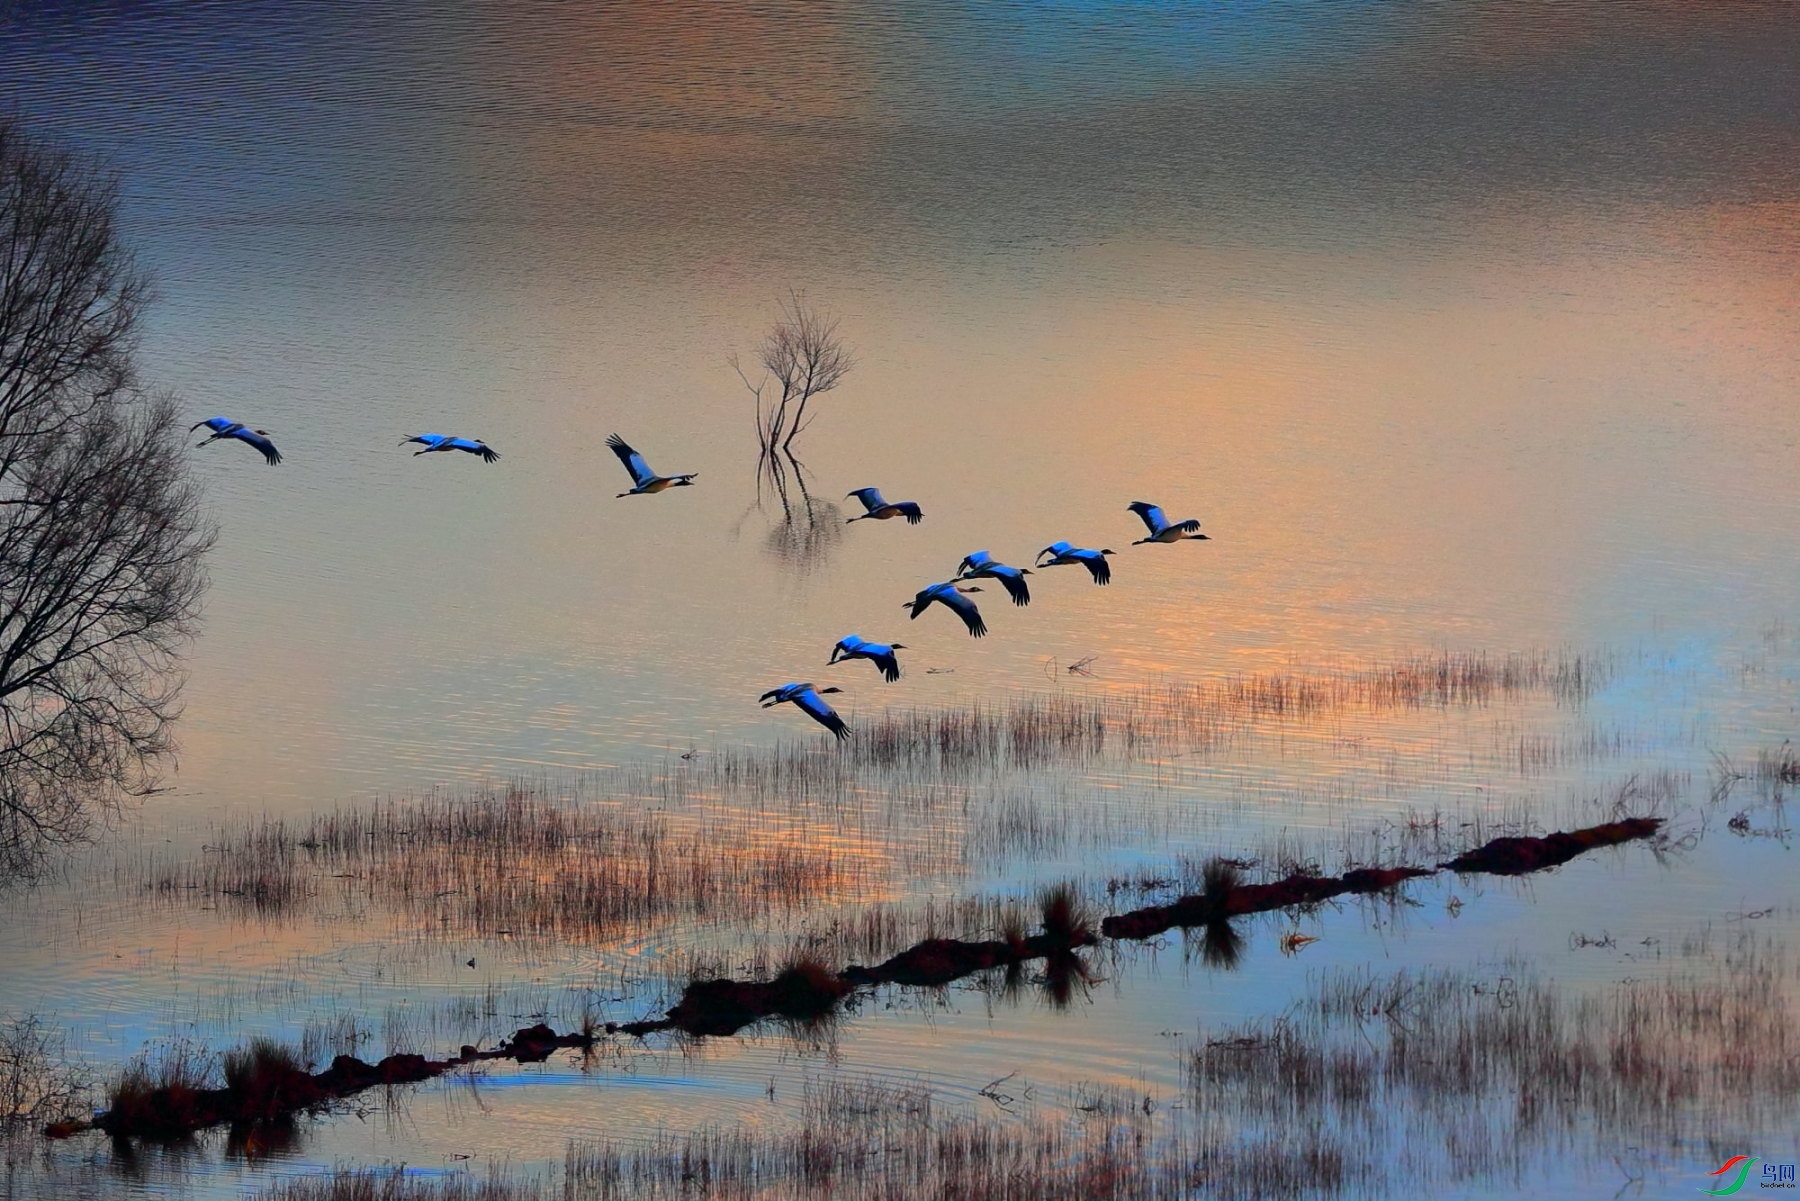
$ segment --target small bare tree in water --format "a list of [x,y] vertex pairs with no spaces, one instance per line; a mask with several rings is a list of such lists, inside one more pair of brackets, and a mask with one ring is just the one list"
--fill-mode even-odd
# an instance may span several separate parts
[[842,536],[841,514],[836,505],[813,498],[808,489],[805,468],[793,451],[794,439],[813,421],[807,410],[815,398],[836,388],[856,363],[839,335],[837,319],[808,304],[800,293],[791,291],[777,322],[761,342],[758,359],[765,373],[753,384],[734,354],[729,362],[752,395],[759,450],[757,474],[758,498],[753,508],[760,508],[766,491],[775,494],[783,514],[768,536],[767,548],[777,559],[805,571],[822,562]]
[[791,456],[793,440],[810,424],[806,410],[813,399],[834,389],[854,367],[854,358],[838,334],[838,320],[807,304],[803,296],[791,291],[780,317],[759,347],[759,359],[766,373],[760,382],[752,385],[734,356],[732,365],[756,399],[757,430],[764,459],[772,457],[778,449]]
[[151,789],[157,760],[167,752],[180,681],[173,669],[192,628],[204,582],[200,564],[212,537],[189,477],[173,400],[144,393],[133,370],[134,330],[148,287],[117,238],[115,189],[96,169],[24,132],[15,119],[0,116],[0,869],[20,870],[54,844],[78,840],[127,797]]

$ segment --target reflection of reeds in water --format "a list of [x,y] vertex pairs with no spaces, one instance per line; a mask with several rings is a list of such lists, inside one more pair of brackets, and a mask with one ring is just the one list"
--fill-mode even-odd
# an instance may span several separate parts
[[[1188,1106],[1160,1109],[1152,1098],[1083,1090],[1060,1118],[998,1092],[982,1092],[1002,1113],[942,1111],[922,1086],[832,1082],[808,1087],[796,1125],[703,1128],[693,1133],[570,1145],[559,1180],[527,1181],[481,1196],[525,1199],[710,1197],[802,1201],[828,1197],[1125,1198],[1439,1195],[1469,1181],[1512,1181],[1614,1157],[1690,1159],[1720,1140],[1756,1144],[1787,1131],[1800,1096],[1800,1035],[1793,1026],[1800,976],[1786,955],[1743,936],[1719,958],[1717,974],[1637,979],[1583,994],[1510,965],[1499,975],[1432,969],[1378,975],[1365,970],[1332,972],[1282,1015],[1212,1036],[1188,1055]],[[263,1194],[270,1201],[457,1199],[455,1188],[486,1187],[477,1175],[452,1185],[346,1172]],[[1063,1002],[1085,976],[1077,963],[1061,986]],[[1694,945],[1679,954],[1711,957],[1709,945]],[[1045,980],[1054,1004],[1059,984]]]
[[[572,1143],[557,1182],[504,1182],[474,1174],[449,1180],[409,1177],[399,1172],[348,1172],[286,1183],[260,1195],[260,1201],[548,1201],[555,1197],[600,1201],[832,1201],[850,1197],[887,1201],[939,1198],[961,1201],[1169,1201],[1194,1196],[1288,1197],[1329,1192],[1345,1183],[1344,1150],[1310,1137],[1291,1147],[1259,1148],[1254,1156],[1157,1137],[1160,1121],[1145,1098],[1116,1096],[1114,1090],[1083,1090],[1067,1113],[1051,1117],[999,1091],[989,1095],[995,1115],[946,1111],[920,1086],[833,1082],[808,1088],[797,1125],[781,1131],[734,1125],[642,1140]],[[1195,1192],[1196,1176],[1230,1163],[1235,1184],[1229,1193]]]
[[993,768],[1081,762],[1107,754],[1147,756],[1216,748],[1265,721],[1305,721],[1344,711],[1387,712],[1412,709],[1478,706],[1526,692],[1544,692],[1562,703],[1579,703],[1606,676],[1601,660],[1576,655],[1447,653],[1337,674],[1270,673],[1220,680],[1144,687],[1113,693],[1029,694],[994,704],[977,703],[947,709],[887,711],[863,720],[845,752],[857,763],[884,767],[930,764],[943,768]]
[[1789,741],[1776,748],[1766,748],[1758,752],[1754,770],[1755,778],[1772,785],[1785,786],[1800,785],[1800,753]]
[[822,896],[859,892],[870,870],[861,857],[824,839],[795,837],[780,823],[735,819],[678,821],[669,816],[616,807],[560,805],[519,787],[503,792],[395,803],[363,810],[342,810],[298,825],[270,819],[243,829],[222,832],[214,849],[199,862],[153,867],[144,886],[162,897],[239,898],[262,914],[286,911],[330,889],[377,901],[434,932],[601,939],[643,922],[665,917],[740,919],[801,906]]
[[500,1176],[458,1176],[434,1179],[407,1173],[404,1169],[367,1169],[356,1171],[342,1171],[325,1176],[287,1181],[257,1195],[260,1201],[544,1201],[550,1194],[534,1185],[511,1182]]
[[922,1087],[832,1084],[809,1090],[798,1128],[774,1134],[737,1127],[657,1139],[647,1147],[612,1143],[576,1144],[569,1149],[563,1173],[566,1195],[618,1201],[688,1197],[751,1198],[782,1201],[861,1197],[890,1201],[923,1197],[957,1198],[969,1201],[1089,1201],[1103,1197],[1123,1201],[1178,1196],[1163,1165],[1153,1158],[1143,1116],[1127,1112],[1114,1121],[997,1120],[942,1112]]
[[[1766,950],[1727,957],[1717,978],[1639,979],[1585,997],[1511,967],[1509,974],[1482,978],[1444,969],[1381,976],[1364,971],[1337,971],[1285,1015],[1214,1036],[1192,1053],[1187,1070],[1194,1099],[1218,1117],[1212,1137],[1273,1143],[1321,1133],[1358,1154],[1346,1167],[1350,1174],[1420,1190],[1468,1179],[1520,1176],[1573,1148],[1601,1158],[1632,1148],[1676,1154],[1727,1133],[1748,1143],[1787,1130],[1800,1100],[1799,977],[1784,956]],[[1385,1149],[1407,1147],[1398,1162],[1387,1163]]]

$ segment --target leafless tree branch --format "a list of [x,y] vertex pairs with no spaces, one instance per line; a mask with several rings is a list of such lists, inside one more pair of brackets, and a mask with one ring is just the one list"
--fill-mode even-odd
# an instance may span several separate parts
[[[733,366],[756,397],[759,439],[765,458],[777,448],[791,453],[793,440],[807,426],[807,408],[814,398],[836,388],[855,365],[855,359],[838,332],[838,320],[809,305],[800,293],[791,291],[781,310],[781,316],[759,346],[759,359],[767,374],[763,382],[753,386],[733,359]],[[764,402],[763,389],[769,387],[770,399]]]

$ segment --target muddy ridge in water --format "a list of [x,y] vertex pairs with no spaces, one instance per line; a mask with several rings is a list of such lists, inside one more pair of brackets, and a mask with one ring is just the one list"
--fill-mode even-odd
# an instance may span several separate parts
[[[641,1036],[670,1030],[693,1037],[726,1037],[769,1017],[805,1023],[824,1021],[858,988],[889,984],[934,988],[980,972],[1046,959],[1064,976],[1086,974],[1074,952],[1099,940],[1072,886],[1050,888],[1040,898],[1042,931],[1029,937],[1016,928],[997,940],[928,939],[869,969],[854,964],[836,973],[817,960],[798,959],[769,981],[693,980],[664,1019],[604,1025],[604,1032]],[[557,1049],[592,1047],[596,1029],[562,1035],[542,1023],[521,1029],[493,1052],[466,1045],[456,1059],[431,1060],[417,1054],[392,1054],[374,1065],[341,1053],[325,1071],[309,1075],[285,1049],[259,1043],[236,1055],[249,1065],[231,1080],[233,1056],[227,1056],[227,1087],[206,1089],[189,1077],[156,1080],[146,1072],[130,1073],[113,1089],[111,1106],[90,1124],[117,1137],[173,1138],[219,1123],[238,1127],[270,1122],[373,1087],[426,1080],[485,1058],[537,1063]],[[1211,874],[1204,894],[1106,919],[1099,924],[1105,937],[1144,938],[1176,925],[1215,927],[1236,916],[1314,904],[1341,894],[1386,891],[1411,878],[1432,874],[1424,868],[1357,869],[1337,878],[1295,876],[1268,885],[1242,885],[1226,870]],[[1541,838],[1496,839],[1456,861],[1459,870],[1523,874],[1557,865],[1587,850],[1653,836],[1663,823],[1660,818],[1629,820]],[[89,1123],[59,1122],[45,1129],[49,1137],[64,1138],[90,1127]]]
[[1153,906],[1109,917],[1101,925],[1106,937],[1140,939],[1152,937],[1174,927],[1204,926],[1237,916],[1321,902],[1343,894],[1368,894],[1386,891],[1409,879],[1432,875],[1440,869],[1472,874],[1522,875],[1560,865],[1589,850],[1654,836],[1665,822],[1658,818],[1633,818],[1566,833],[1561,832],[1542,837],[1501,837],[1434,869],[1410,867],[1353,870],[1335,878],[1298,874],[1268,884],[1244,885],[1221,876],[1219,886],[1201,894],[1185,896],[1166,906]]
[[945,1105],[921,1084],[809,1082],[794,1130],[746,1124],[631,1140],[571,1141],[556,1181],[516,1180],[473,1174],[431,1181],[370,1169],[278,1185],[258,1201],[544,1201],[571,1196],[658,1201],[714,1196],[773,1201],[932,1196],[1004,1201],[1167,1201],[1196,1195],[1238,1201],[1456,1194],[1479,1183],[1507,1182],[1515,1191],[1578,1148],[1613,1163],[1604,1192],[1672,1181],[1696,1146],[1708,1147],[1722,1129],[1750,1140],[1786,1134],[1800,1097],[1800,1048],[1791,1014],[1800,1002],[1800,977],[1791,958],[1745,934],[1726,947],[1716,976],[1624,981],[1579,997],[1511,962],[1488,969],[1331,970],[1283,1013],[1197,1037],[1184,1053],[1183,1082],[1174,1098],[1115,1087],[1079,1087],[1062,1099],[1022,1100],[1028,1081],[991,1083],[976,1113]]

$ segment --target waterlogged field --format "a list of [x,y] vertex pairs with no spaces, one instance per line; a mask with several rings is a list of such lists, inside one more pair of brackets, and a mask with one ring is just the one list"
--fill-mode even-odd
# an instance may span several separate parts
[[[1746,731],[1684,720],[1622,728],[1599,717],[1620,689],[1692,687],[1644,652],[1451,657],[1107,691],[1082,684],[957,710],[873,714],[849,748],[790,743],[696,754],[555,786],[526,780],[178,831],[154,846],[121,838],[18,906],[48,954],[32,985],[110,1083],[96,1104],[149,1123],[132,1137],[80,1134],[17,1154],[17,1187],[142,1187],[224,1195],[338,1168],[344,1197],[418,1187],[522,1195],[673,1196],[702,1186],[720,1195],[1382,1196],[1412,1186],[1499,1197],[1529,1179],[1669,1189],[1736,1144],[1785,1138],[1799,1092],[1785,798],[1800,782],[1800,754]],[[1588,829],[1630,817],[1662,823],[1543,871],[1457,858],[1493,841]],[[281,1109],[280,1074],[322,1072],[342,1055],[376,1066],[367,1077],[330,1074],[318,1095],[288,1088],[295,1115],[195,1108],[192,1130],[165,1129],[171,1098],[218,1089]],[[1775,717],[1793,639],[1770,629],[1716,703]],[[1258,889],[1397,867],[1418,875],[1315,901]],[[778,982],[772,995],[701,999],[694,981]],[[1216,915],[1130,926],[1184,896],[1222,906]]]
[[[1791,12],[1783,5],[1290,4],[780,9],[771,7],[387,5],[0,12],[0,100],[120,171],[125,229],[161,292],[142,345],[146,369],[203,417],[223,410],[272,429],[286,459],[194,451],[221,536],[166,785],[90,846],[0,893],[0,1197],[541,1198],[1685,1196],[1800,1159],[1800,907],[1789,803],[1800,786],[1800,485]],[[737,375],[793,288],[838,318],[856,365],[819,406],[788,476],[759,475],[752,402]],[[901,605],[979,547],[1017,564],[1057,538],[1118,551],[1104,589],[1077,565],[1036,571],[1025,608],[979,580],[987,637]],[[842,687],[843,744],[762,691],[806,679]],[[623,499],[613,431],[694,486]],[[1209,542],[1137,546],[1136,499],[1202,518]],[[826,659],[849,631],[905,644],[900,681]],[[847,522],[867,485],[921,504],[922,522]],[[484,438],[499,462],[395,447],[423,428]]]

